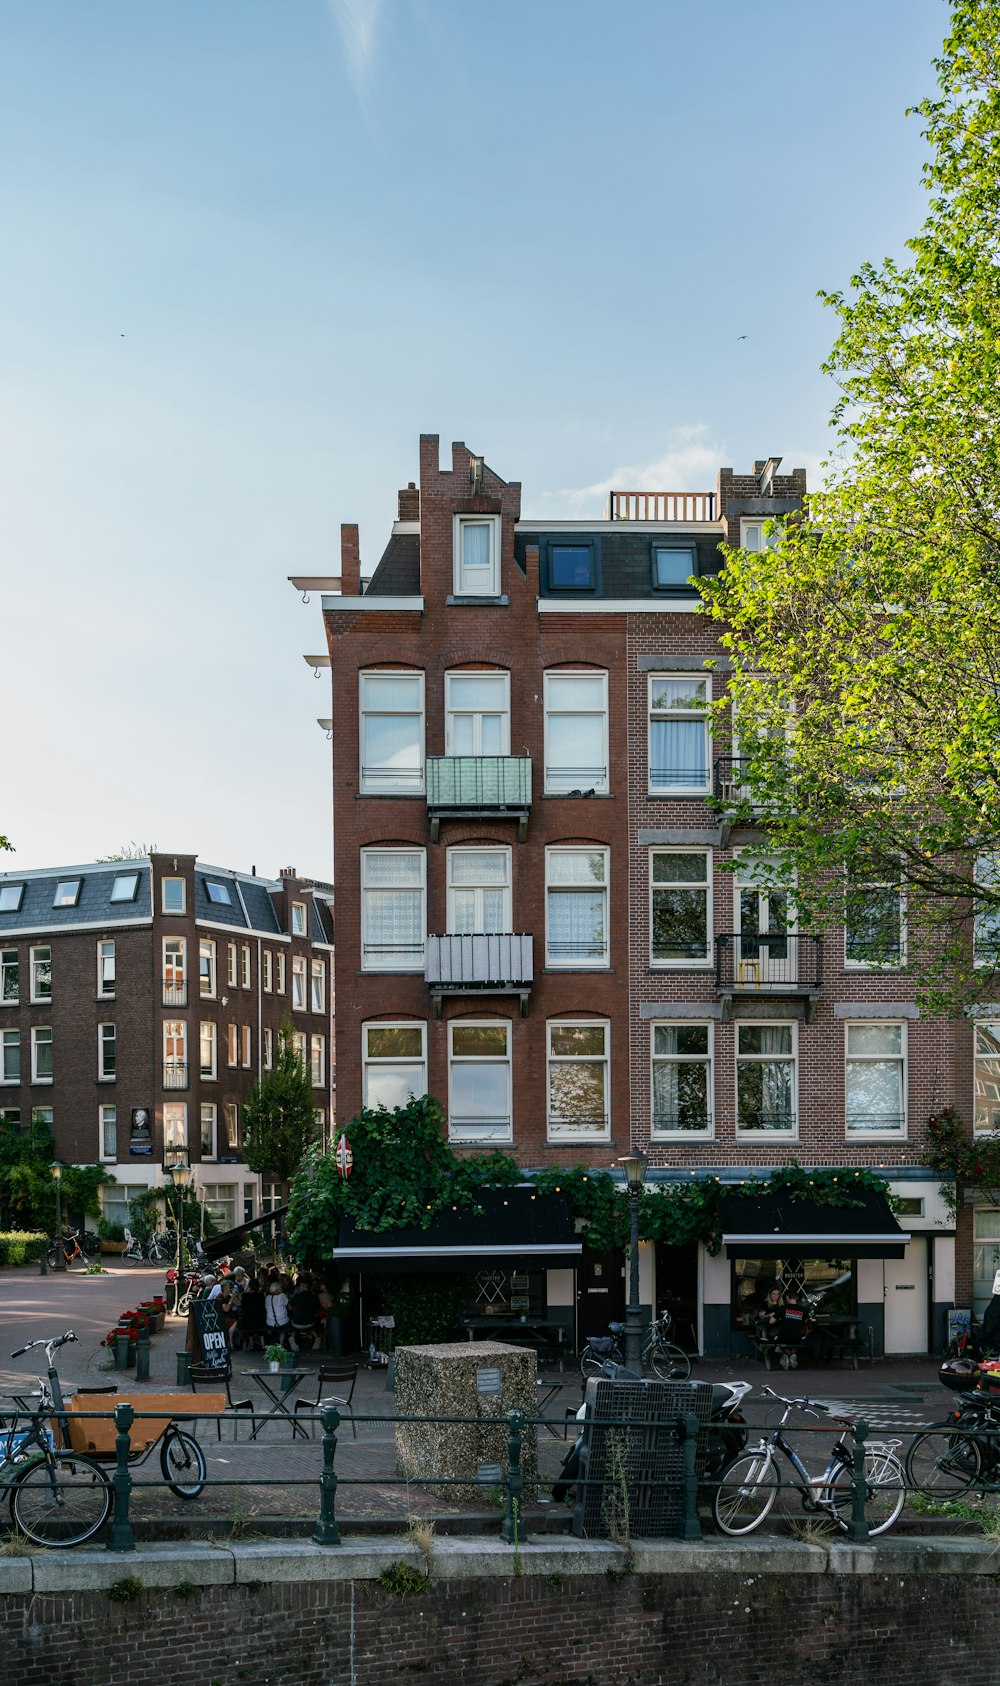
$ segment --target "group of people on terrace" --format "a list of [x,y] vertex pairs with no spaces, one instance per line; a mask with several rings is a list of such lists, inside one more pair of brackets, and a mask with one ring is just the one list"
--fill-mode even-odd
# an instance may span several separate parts
[[254,1274],[238,1264],[233,1270],[208,1275],[201,1291],[210,1301],[217,1299],[232,1349],[262,1352],[266,1346],[280,1345],[290,1350],[307,1351],[317,1344],[324,1345],[327,1321],[333,1308],[333,1297],[321,1280],[307,1273],[291,1276],[270,1263]]

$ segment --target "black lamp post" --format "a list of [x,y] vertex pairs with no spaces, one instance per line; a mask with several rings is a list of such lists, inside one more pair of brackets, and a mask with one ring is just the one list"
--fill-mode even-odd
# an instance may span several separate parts
[[55,1184],[56,1214],[56,1236],[55,1261],[52,1268],[57,1271],[65,1271],[66,1266],[62,1228],[61,1193],[61,1177],[63,1166],[60,1161],[54,1159],[49,1168]]
[[642,1329],[639,1290],[639,1201],[649,1162],[642,1153],[633,1152],[619,1159],[625,1177],[630,1205],[630,1286],[625,1322],[625,1365],[636,1374],[641,1376],[642,1352]]
[[183,1234],[183,1215],[184,1191],[190,1179],[191,1169],[186,1161],[183,1148],[166,1148],[165,1155],[164,1173],[170,1180],[171,1187],[178,1193],[177,1210],[175,1220],[177,1243],[174,1290],[173,1315],[177,1314],[179,1301],[185,1291],[183,1265],[184,1257]]

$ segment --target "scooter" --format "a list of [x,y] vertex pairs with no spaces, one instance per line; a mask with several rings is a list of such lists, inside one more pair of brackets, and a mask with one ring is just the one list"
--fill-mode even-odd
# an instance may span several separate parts
[[[747,1394],[752,1391],[752,1384],[745,1382],[712,1383],[711,1420],[699,1438],[697,1467],[700,1480],[710,1480],[745,1448],[748,1438],[748,1427],[739,1407]],[[577,1437],[562,1463],[560,1476],[551,1489],[555,1503],[566,1502],[574,1493],[579,1476],[582,1449],[586,1430],[587,1406],[585,1401],[576,1414],[580,1427]],[[609,1366],[614,1372],[618,1374],[618,1366]]]

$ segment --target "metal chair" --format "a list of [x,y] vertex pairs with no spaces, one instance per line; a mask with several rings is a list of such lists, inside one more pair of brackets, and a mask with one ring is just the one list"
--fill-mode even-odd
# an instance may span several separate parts
[[[190,1383],[192,1392],[196,1393],[199,1382],[206,1389],[218,1391],[220,1386],[224,1387],[228,1409],[235,1412],[247,1410],[251,1415],[252,1430],[256,1428],[255,1406],[252,1399],[233,1400],[230,1375],[198,1365],[191,1364]],[[216,1414],[217,1438],[221,1442],[221,1418]],[[234,1422],[234,1442],[238,1437],[238,1423]]]
[[[358,1365],[336,1366],[321,1365],[317,1377],[317,1391],[315,1400],[297,1400],[294,1405],[294,1413],[304,1410],[314,1413],[327,1405],[345,1409],[351,1420],[353,1437],[357,1439],[357,1430],[351,1401],[358,1374]],[[333,1393],[325,1391],[329,1383],[347,1389],[343,1392]],[[312,1436],[312,1423],[310,1423],[310,1436]]]

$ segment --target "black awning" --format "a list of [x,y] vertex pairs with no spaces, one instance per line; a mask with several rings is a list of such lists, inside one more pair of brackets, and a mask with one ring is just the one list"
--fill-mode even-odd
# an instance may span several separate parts
[[911,1235],[901,1230],[884,1196],[874,1190],[860,1189],[855,1192],[859,1205],[833,1206],[783,1192],[749,1195],[721,1192],[718,1200],[722,1235],[728,1257],[786,1258],[791,1257],[835,1258],[902,1258]]
[[204,1242],[204,1253],[207,1258],[217,1258],[240,1249],[251,1231],[280,1221],[289,1208],[285,1206],[209,1239]]
[[429,1273],[481,1269],[484,1263],[511,1270],[571,1268],[579,1263],[582,1248],[568,1201],[561,1193],[536,1191],[526,1186],[502,1189],[484,1188],[475,1195],[481,1212],[464,1205],[435,1213],[427,1229],[412,1226],[376,1233],[356,1230],[352,1217],[344,1216],[334,1262],[341,1271]]

